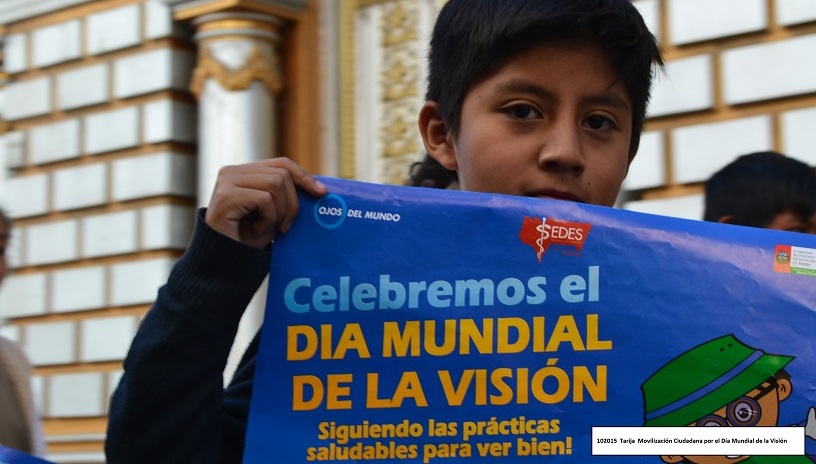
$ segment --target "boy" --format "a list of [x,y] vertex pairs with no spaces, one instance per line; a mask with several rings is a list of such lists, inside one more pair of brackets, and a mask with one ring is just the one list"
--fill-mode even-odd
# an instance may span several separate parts
[[816,171],[805,163],[775,152],[768,151],[742,155],[713,175],[706,184],[704,220],[735,224],[747,226],[816,234]]
[[[419,115],[419,127],[427,152],[445,168],[457,172],[461,189],[566,200],[611,206],[637,148],[650,89],[652,64],[663,64],[655,40],[630,0],[451,0],[442,8],[431,40],[428,98]],[[208,209],[200,217],[189,248],[174,269],[140,328],[125,362],[125,373],[112,400],[106,449],[110,464],[125,462],[240,462],[258,344],[257,339],[250,345],[228,389],[221,389],[222,372],[242,311],[265,276],[270,255],[265,251],[276,233],[286,233],[298,212],[296,188],[315,196],[326,195],[326,188],[290,160],[278,158],[221,170]]]

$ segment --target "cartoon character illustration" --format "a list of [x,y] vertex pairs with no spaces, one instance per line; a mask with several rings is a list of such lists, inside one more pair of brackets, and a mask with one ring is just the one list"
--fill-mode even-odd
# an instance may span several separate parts
[[[780,403],[789,397],[793,387],[790,376],[784,369],[795,357],[771,354],[745,344],[731,335],[726,335],[696,346],[674,358],[651,375],[642,385],[646,426],[778,426]],[[660,456],[665,463],[704,464],[729,463],[758,464],[764,463],[785,464],[812,463],[816,461],[809,456]],[[810,407],[806,421],[794,425],[805,426],[809,453],[816,437],[816,409]]]

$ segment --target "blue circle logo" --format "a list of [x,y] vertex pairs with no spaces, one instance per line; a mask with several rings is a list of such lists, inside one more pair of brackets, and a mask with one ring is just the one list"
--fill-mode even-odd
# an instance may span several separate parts
[[345,220],[348,208],[344,199],[340,195],[330,193],[321,199],[315,204],[314,211],[314,217],[317,223],[322,227],[328,229],[334,229],[340,226]]

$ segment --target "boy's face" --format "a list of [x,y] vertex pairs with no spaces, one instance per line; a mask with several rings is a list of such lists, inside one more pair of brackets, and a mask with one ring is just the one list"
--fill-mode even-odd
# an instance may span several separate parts
[[489,77],[476,83],[466,95],[462,106],[460,131],[455,137],[435,114],[435,102],[427,103],[420,116],[420,125],[427,149],[445,168],[457,170],[462,190],[568,200],[610,206],[614,204],[631,159],[632,103],[625,88],[619,83],[615,72],[598,47],[591,45],[562,46],[542,44],[518,55]]

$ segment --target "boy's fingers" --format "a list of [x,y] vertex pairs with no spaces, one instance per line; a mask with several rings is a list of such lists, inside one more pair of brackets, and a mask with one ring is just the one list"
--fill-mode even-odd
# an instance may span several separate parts
[[259,164],[270,167],[275,168],[285,169],[289,174],[296,187],[298,187],[302,189],[312,196],[324,196],[327,192],[326,187],[313,176],[303,168],[290,159],[283,157],[261,160]]
[[[286,202],[277,210],[280,215],[280,220],[278,225],[278,229],[282,234],[289,230],[299,211],[299,201],[295,185],[289,177],[283,181],[283,187],[285,191],[285,195],[280,196],[279,203],[282,198]],[[287,172],[286,177],[290,176],[291,172]]]
[[254,242],[263,247],[269,244],[274,237],[275,231],[281,219],[281,213],[275,202],[271,200],[269,194],[266,192],[255,190],[253,192],[257,197],[257,207],[252,211],[256,216],[255,220],[244,226],[250,228],[242,234],[245,242],[246,243]]
[[220,170],[205,219],[211,227],[219,232],[243,243],[258,247],[265,247],[274,236],[275,231],[285,232],[289,230],[299,211],[298,188],[313,196],[324,196],[327,192],[327,188],[301,167],[287,158],[275,158],[247,164],[224,167]]
[[242,186],[251,186],[262,193],[262,198],[265,203],[265,210],[271,220],[272,214],[268,211],[274,211],[274,223],[264,225],[271,228],[272,233],[276,230],[283,232],[287,231],[297,214],[299,206],[295,184],[288,170],[284,169],[275,169],[269,172],[254,173],[245,177],[242,181]]
[[275,158],[247,165],[240,166],[239,176],[235,179],[236,184],[242,187],[266,191],[271,194],[271,200],[275,206],[277,225],[276,229],[281,232],[288,231],[295,219],[299,211],[299,203],[297,195],[297,188],[301,188],[309,194],[315,196],[324,196],[327,192],[326,187],[301,167],[287,158]]

